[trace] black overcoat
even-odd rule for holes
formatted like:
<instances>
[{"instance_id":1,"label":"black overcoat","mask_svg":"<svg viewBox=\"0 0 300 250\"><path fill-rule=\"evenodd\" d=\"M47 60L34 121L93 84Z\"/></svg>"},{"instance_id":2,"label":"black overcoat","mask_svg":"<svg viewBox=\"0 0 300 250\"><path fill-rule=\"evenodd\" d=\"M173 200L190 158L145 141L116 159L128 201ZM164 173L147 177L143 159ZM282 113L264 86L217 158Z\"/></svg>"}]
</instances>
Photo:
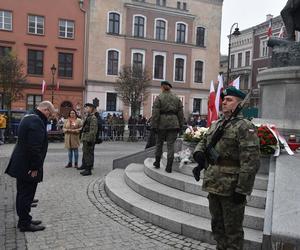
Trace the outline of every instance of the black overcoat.
<instances>
[{"instance_id":1,"label":"black overcoat","mask_svg":"<svg viewBox=\"0 0 300 250\"><path fill-rule=\"evenodd\" d=\"M46 156L48 145L47 131L46 128L47 118L39 110L35 110L33 114L26 115L22 120L18 128L18 139L12 154L7 168L5 172L6 173L11 176L25 181L38 182L42 181L43 175L43 168L44 160ZM32 177L27 173L31 170L38 170L38 174L37 177Z\"/></svg>"}]
</instances>

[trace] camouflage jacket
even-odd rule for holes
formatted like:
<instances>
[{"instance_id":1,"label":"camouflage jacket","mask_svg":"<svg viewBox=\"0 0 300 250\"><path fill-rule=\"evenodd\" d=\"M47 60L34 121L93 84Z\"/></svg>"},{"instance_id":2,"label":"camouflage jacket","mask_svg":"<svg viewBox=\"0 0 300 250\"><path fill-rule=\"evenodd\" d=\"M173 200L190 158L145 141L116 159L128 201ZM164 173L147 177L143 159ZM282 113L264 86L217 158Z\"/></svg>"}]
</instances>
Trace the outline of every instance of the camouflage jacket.
<instances>
[{"instance_id":1,"label":"camouflage jacket","mask_svg":"<svg viewBox=\"0 0 300 250\"><path fill-rule=\"evenodd\" d=\"M204 191L224 196L230 196L235 192L247 195L250 195L252 191L256 174L260 164L260 160L259 139L257 135L256 127L249 121L243 118L237 117L227 124L222 137L215 146L216 151L220 154L220 160L218 165L209 165L204 174L204 178L202 187ZM196 147L195 152L200 151L204 152L206 147L211 140L213 133L223 120L221 119L212 124L205 136Z\"/></svg>"},{"instance_id":2,"label":"camouflage jacket","mask_svg":"<svg viewBox=\"0 0 300 250\"><path fill-rule=\"evenodd\" d=\"M81 137L81 141L84 142L90 142L95 143L97 131L98 131L98 122L96 116L93 114L89 114L86 118L83 124Z\"/></svg>"},{"instance_id":3,"label":"camouflage jacket","mask_svg":"<svg viewBox=\"0 0 300 250\"><path fill-rule=\"evenodd\" d=\"M152 117L151 124L152 128L161 129L161 130L168 129L177 129L182 128L184 116L183 115L183 105L180 99L174 94L169 91L165 91L167 92L163 92L156 98L152 108Z\"/></svg>"}]
</instances>

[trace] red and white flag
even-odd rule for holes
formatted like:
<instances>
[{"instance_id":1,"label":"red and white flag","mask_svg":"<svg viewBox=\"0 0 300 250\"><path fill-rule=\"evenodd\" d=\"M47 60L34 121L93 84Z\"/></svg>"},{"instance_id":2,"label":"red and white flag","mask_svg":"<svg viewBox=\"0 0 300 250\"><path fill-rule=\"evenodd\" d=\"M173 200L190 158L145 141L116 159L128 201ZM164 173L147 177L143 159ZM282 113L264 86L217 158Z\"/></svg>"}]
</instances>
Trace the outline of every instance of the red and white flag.
<instances>
[{"instance_id":1,"label":"red and white flag","mask_svg":"<svg viewBox=\"0 0 300 250\"><path fill-rule=\"evenodd\" d=\"M272 35L272 17L269 21L269 24L267 32L268 37L271 37Z\"/></svg>"},{"instance_id":2,"label":"red and white flag","mask_svg":"<svg viewBox=\"0 0 300 250\"><path fill-rule=\"evenodd\" d=\"M283 24L282 26L279 33L278 38L281 38L286 37L286 32L285 27Z\"/></svg>"},{"instance_id":3,"label":"red and white flag","mask_svg":"<svg viewBox=\"0 0 300 250\"><path fill-rule=\"evenodd\" d=\"M211 123L216 120L218 119L218 117L215 104L215 95L214 82L212 81L211 80L210 91L208 102L208 112L207 123L207 127L210 127Z\"/></svg>"},{"instance_id":4,"label":"red and white flag","mask_svg":"<svg viewBox=\"0 0 300 250\"><path fill-rule=\"evenodd\" d=\"M221 93L223 90L223 77L224 76L220 75L218 77L218 86L216 95L215 100L215 106L217 113L217 115L219 115L220 107L220 97Z\"/></svg>"},{"instance_id":5,"label":"red and white flag","mask_svg":"<svg viewBox=\"0 0 300 250\"><path fill-rule=\"evenodd\" d=\"M44 79L42 82L42 93L43 95L46 90L47 86L47 85Z\"/></svg>"},{"instance_id":6,"label":"red and white flag","mask_svg":"<svg viewBox=\"0 0 300 250\"><path fill-rule=\"evenodd\" d=\"M240 76L238 77L233 81L229 83L229 86L232 86L236 88L237 89L241 88L240 87Z\"/></svg>"},{"instance_id":7,"label":"red and white flag","mask_svg":"<svg viewBox=\"0 0 300 250\"><path fill-rule=\"evenodd\" d=\"M57 80L56 89L57 90L59 90L60 86L59 80L58 82Z\"/></svg>"}]
</instances>

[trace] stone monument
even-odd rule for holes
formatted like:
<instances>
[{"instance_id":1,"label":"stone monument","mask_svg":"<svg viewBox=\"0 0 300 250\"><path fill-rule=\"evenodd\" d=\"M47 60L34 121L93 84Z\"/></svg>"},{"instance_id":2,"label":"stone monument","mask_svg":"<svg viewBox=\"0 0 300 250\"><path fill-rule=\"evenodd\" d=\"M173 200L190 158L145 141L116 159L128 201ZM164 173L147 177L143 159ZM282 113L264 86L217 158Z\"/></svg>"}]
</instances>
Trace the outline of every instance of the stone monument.
<instances>
[{"instance_id":1,"label":"stone monument","mask_svg":"<svg viewBox=\"0 0 300 250\"><path fill-rule=\"evenodd\" d=\"M270 38L268 42L268 46L273 48L272 53L271 68L260 72L257 78L258 85L260 86L260 96L261 100L260 107L261 122L267 122L275 124L279 129L283 135L287 136L292 133L297 135L300 139L300 42L295 42L295 31L300 29L300 0L288 0L287 4L281 12L282 17L285 23L287 34L287 39L274 38Z\"/></svg>"}]
</instances>

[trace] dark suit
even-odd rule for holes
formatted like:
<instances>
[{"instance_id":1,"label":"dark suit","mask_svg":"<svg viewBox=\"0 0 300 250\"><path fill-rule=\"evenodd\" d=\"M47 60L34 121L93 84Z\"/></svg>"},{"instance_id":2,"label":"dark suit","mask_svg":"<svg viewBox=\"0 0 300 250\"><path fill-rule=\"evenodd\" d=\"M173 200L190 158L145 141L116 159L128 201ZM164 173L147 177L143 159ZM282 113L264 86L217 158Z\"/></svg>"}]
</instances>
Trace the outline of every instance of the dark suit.
<instances>
[{"instance_id":1,"label":"dark suit","mask_svg":"<svg viewBox=\"0 0 300 250\"><path fill-rule=\"evenodd\" d=\"M12 154L7 168L5 172L12 177L16 178L17 182L16 210L19 217L19 226L26 226L30 224L32 219L29 213L34 196L36 191L37 183L42 181L43 177L43 165L46 154L47 153L48 143L46 127L47 119L39 110L35 110L33 114L27 115L22 119L18 129L18 139ZM39 174L35 177L32 177L28 172L37 170Z\"/></svg>"}]
</instances>

